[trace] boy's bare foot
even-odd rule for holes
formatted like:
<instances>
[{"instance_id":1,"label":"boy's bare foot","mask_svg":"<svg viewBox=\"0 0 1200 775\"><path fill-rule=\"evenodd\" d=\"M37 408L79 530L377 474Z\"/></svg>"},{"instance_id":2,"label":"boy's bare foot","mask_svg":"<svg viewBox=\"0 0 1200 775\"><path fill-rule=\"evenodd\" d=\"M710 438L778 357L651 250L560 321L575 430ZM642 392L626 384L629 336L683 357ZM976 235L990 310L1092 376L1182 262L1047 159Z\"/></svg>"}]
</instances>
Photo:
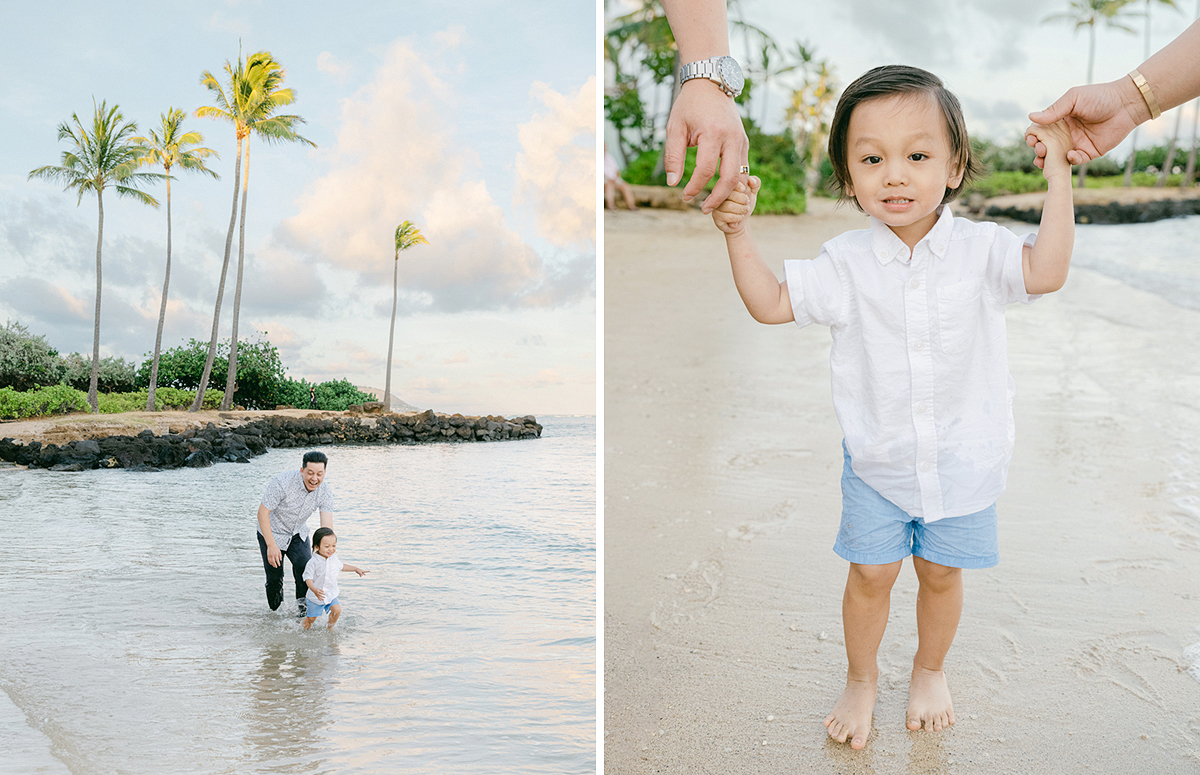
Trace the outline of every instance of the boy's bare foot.
<instances>
[{"instance_id":1,"label":"boy's bare foot","mask_svg":"<svg viewBox=\"0 0 1200 775\"><path fill-rule=\"evenodd\" d=\"M823 723L827 727L829 736L842 743L849 740L852 748L861 750L865 747L871 728L873 709L876 697L877 680L858 680L848 679L846 688L832 711Z\"/></svg>"},{"instance_id":2,"label":"boy's bare foot","mask_svg":"<svg viewBox=\"0 0 1200 775\"><path fill-rule=\"evenodd\" d=\"M907 729L914 730L940 731L954 724L955 720L951 699L944 672L914 667L910 683L909 702L907 713Z\"/></svg>"}]
</instances>

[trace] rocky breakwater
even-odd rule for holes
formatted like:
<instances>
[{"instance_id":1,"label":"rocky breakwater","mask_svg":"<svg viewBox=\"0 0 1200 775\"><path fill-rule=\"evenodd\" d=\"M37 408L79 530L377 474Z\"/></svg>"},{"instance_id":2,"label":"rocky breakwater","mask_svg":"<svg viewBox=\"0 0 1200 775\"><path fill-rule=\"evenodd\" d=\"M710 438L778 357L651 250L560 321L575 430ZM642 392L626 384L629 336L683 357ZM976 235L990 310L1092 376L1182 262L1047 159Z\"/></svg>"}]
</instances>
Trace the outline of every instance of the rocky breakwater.
<instances>
[{"instance_id":1,"label":"rocky breakwater","mask_svg":"<svg viewBox=\"0 0 1200 775\"><path fill-rule=\"evenodd\" d=\"M25 466L60 471L79 471L100 468L121 468L141 470L210 466L218 462L245 462L271 448L316 447L353 444L383 444L452 443L531 439L541 437L542 426L531 416L509 419L496 416L480 417L438 414L431 411L410 414L314 413L304 417L262 415L251 419L237 413L221 414L222 424L210 422L204 427L157 435L149 429L132 436L115 434L101 438L73 440L61 445L37 441L21 444L8 437L0 441L0 460Z\"/></svg>"}]
</instances>

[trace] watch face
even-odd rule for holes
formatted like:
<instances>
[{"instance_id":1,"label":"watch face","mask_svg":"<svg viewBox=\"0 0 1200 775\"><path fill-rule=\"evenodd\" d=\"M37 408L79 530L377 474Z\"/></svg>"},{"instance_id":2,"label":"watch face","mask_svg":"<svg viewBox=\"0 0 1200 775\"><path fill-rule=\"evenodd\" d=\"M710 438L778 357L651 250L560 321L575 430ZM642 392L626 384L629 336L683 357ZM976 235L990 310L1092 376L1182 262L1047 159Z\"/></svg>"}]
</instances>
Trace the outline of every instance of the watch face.
<instances>
[{"instance_id":1,"label":"watch face","mask_svg":"<svg viewBox=\"0 0 1200 775\"><path fill-rule=\"evenodd\" d=\"M718 64L719 73L726 86L736 94L742 91L744 84L744 77L740 67L735 59L728 56L720 57Z\"/></svg>"}]
</instances>

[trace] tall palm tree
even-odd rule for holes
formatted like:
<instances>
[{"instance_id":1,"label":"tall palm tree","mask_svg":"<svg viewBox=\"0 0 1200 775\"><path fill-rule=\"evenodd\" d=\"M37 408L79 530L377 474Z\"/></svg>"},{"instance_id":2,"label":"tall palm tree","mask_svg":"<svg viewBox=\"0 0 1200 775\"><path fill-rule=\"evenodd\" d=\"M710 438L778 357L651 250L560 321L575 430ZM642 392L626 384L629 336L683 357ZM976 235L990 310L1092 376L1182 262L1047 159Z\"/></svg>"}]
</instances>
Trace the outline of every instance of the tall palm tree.
<instances>
[{"instance_id":1,"label":"tall palm tree","mask_svg":"<svg viewBox=\"0 0 1200 775\"><path fill-rule=\"evenodd\" d=\"M394 336L394 326L397 308L398 290L398 262L401 252L408 249L417 244L428 244L427 240L411 222L406 220L399 225L395 232L395 251L393 289L393 305L389 335L389 342L384 397L385 411L390 411L393 344Z\"/></svg>"},{"instance_id":2,"label":"tall palm tree","mask_svg":"<svg viewBox=\"0 0 1200 775\"><path fill-rule=\"evenodd\" d=\"M1122 22L1125 7L1133 0L1070 0L1070 11L1047 16L1042 22L1066 21L1074 24L1076 33L1080 28L1087 27L1089 34L1089 52L1087 70L1087 82L1089 86L1093 81L1096 40L1095 29L1098 22L1104 22L1106 26L1132 33L1135 31ZM1078 187L1083 188L1085 184L1087 164L1079 165Z\"/></svg>"},{"instance_id":3,"label":"tall palm tree","mask_svg":"<svg viewBox=\"0 0 1200 775\"><path fill-rule=\"evenodd\" d=\"M181 127L185 117L184 111L170 107L166 113L161 114L161 125L159 130L151 129L148 137L137 137L132 139L144 146L144 153L138 161L143 166L155 165L163 167L166 176L167 196L167 241L165 274L153 356L149 380L147 411L154 411L158 369L159 369L161 341L167 305L171 267L172 235L171 206L171 168L177 166L180 170L199 172L218 179L218 174L205 166L204 159L210 156L220 156L214 151L206 147L194 147L203 142L203 136L197 131L184 132Z\"/></svg>"},{"instance_id":4,"label":"tall palm tree","mask_svg":"<svg viewBox=\"0 0 1200 775\"><path fill-rule=\"evenodd\" d=\"M1151 11L1153 3L1157 2L1178 9L1175 0L1146 0L1146 9L1144 13L1145 22L1144 47L1144 55L1143 60L1149 59L1151 55ZM1130 154L1125 168L1123 186L1130 187L1132 183L1132 175L1136 159L1138 132L1138 127L1135 127L1130 137Z\"/></svg>"},{"instance_id":5,"label":"tall palm tree","mask_svg":"<svg viewBox=\"0 0 1200 775\"><path fill-rule=\"evenodd\" d=\"M99 105L94 104L94 114L89 128L73 113L71 123L63 122L58 126L58 139L71 141L73 148L62 153L61 164L57 166L44 166L30 171L28 178L42 178L64 184L64 189L78 191L77 204L82 201L83 195L90 192L97 196L99 218L96 254L96 284L92 365L87 399L93 413L98 413L98 385L102 275L102 250L104 217L103 196L105 189L111 187L120 196L129 197L156 208L158 201L136 187L165 177L158 173L137 172L138 160L144 150L132 139L137 130L135 121L126 122L117 104L110 109L103 100Z\"/></svg>"},{"instance_id":6,"label":"tall palm tree","mask_svg":"<svg viewBox=\"0 0 1200 775\"><path fill-rule=\"evenodd\" d=\"M233 203L215 309L210 342L197 397L189 411L199 411L215 357L224 286L229 264L234 229L238 221L238 196L242 197L241 228L239 234L239 254L230 355L225 394L221 409L230 409L236 385L237 330L244 263L244 228L249 167L248 138L252 131L270 141L299 141L312 143L296 134L295 127L304 121L298 116L274 115L279 108L294 101L294 91L281 87L285 72L269 52L261 51L250 55L243 61L240 55L236 65L227 61L225 66L226 82L225 86L208 71L203 72L201 82L211 92L215 105L198 108L195 115L223 120L234 124L237 149L234 178L235 184ZM245 171L242 164L244 149L246 158Z\"/></svg>"}]
</instances>

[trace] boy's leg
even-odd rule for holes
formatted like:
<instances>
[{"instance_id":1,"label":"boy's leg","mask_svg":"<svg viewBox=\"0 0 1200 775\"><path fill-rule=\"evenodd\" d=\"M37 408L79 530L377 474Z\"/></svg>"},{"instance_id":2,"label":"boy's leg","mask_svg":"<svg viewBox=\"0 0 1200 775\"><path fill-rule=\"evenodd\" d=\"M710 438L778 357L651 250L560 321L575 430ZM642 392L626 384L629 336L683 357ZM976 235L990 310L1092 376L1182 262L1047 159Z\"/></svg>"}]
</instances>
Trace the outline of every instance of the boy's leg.
<instances>
[{"instance_id":1,"label":"boy's leg","mask_svg":"<svg viewBox=\"0 0 1200 775\"><path fill-rule=\"evenodd\" d=\"M913 562L919 581L917 604L918 649L914 658L907 715L907 727L912 730L924 729L938 731L955 723L951 699L943 669L944 659L954 639L961 614L963 601L962 569L937 564L914 555Z\"/></svg>"},{"instance_id":2,"label":"boy's leg","mask_svg":"<svg viewBox=\"0 0 1200 775\"><path fill-rule=\"evenodd\" d=\"M311 558L311 550L308 542L298 536L293 536L286 553L291 563L297 601L302 616L307 608L305 601L308 590L307 586L302 577L306 564Z\"/></svg>"},{"instance_id":3,"label":"boy's leg","mask_svg":"<svg viewBox=\"0 0 1200 775\"><path fill-rule=\"evenodd\" d=\"M302 624L303 629L308 630L311 626L314 621L315 621L315 617L305 617Z\"/></svg>"},{"instance_id":4,"label":"boy's leg","mask_svg":"<svg viewBox=\"0 0 1200 775\"><path fill-rule=\"evenodd\" d=\"M274 567L269 563L267 555L267 548L265 540L260 533L256 533L262 557L266 580L265 586L268 603L271 610L277 610L282 602L283 596L282 588L283 580L283 569L282 556L278 567Z\"/></svg>"},{"instance_id":5,"label":"boy's leg","mask_svg":"<svg viewBox=\"0 0 1200 775\"><path fill-rule=\"evenodd\" d=\"M890 606L890 592L902 565L902 560L883 565L864 565L851 563L843 601L843 621L848 664L846 688L824 723L830 736L842 743L849 739L854 749L864 748L870 731L878 677L877 652L886 627Z\"/></svg>"},{"instance_id":6,"label":"boy's leg","mask_svg":"<svg viewBox=\"0 0 1200 775\"><path fill-rule=\"evenodd\" d=\"M341 610L341 606L337 604L333 604L330 608L327 628L332 629L340 616Z\"/></svg>"}]
</instances>

